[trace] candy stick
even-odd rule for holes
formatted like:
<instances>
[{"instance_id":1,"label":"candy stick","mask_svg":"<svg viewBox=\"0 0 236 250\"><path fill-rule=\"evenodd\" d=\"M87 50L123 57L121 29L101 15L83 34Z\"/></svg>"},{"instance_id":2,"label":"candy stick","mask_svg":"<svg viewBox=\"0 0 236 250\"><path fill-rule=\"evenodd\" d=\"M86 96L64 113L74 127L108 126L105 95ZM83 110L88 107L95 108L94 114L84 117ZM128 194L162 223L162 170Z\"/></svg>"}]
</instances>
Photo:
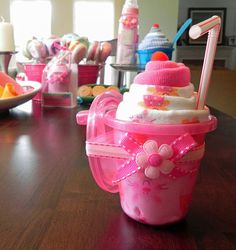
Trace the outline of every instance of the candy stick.
<instances>
[{"instance_id":1,"label":"candy stick","mask_svg":"<svg viewBox=\"0 0 236 250\"><path fill-rule=\"evenodd\" d=\"M221 24L221 20L220 17L216 16L212 16L212 17L191 27L189 34L192 39L196 39L206 33L208 33L208 37L207 42L204 59L202 71L200 81L198 93L197 97L197 101L196 108L199 110L204 109L206 99L212 71L216 49L219 33Z\"/></svg>"}]
</instances>

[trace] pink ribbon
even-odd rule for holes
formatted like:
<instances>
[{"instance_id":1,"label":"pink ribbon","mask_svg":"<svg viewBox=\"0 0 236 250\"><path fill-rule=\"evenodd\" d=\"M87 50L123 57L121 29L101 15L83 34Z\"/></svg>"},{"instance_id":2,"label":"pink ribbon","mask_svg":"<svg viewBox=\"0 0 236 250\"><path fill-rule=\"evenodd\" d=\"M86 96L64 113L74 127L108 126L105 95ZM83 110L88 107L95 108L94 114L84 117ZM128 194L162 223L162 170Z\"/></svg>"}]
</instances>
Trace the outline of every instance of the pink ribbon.
<instances>
[{"instance_id":1,"label":"pink ribbon","mask_svg":"<svg viewBox=\"0 0 236 250\"><path fill-rule=\"evenodd\" d=\"M56 83L63 83L64 79L68 76L69 72L69 71L66 67L65 65L64 70L65 71L59 72L54 72L52 73L47 81L47 82L51 84Z\"/></svg>"},{"instance_id":2,"label":"pink ribbon","mask_svg":"<svg viewBox=\"0 0 236 250\"><path fill-rule=\"evenodd\" d=\"M152 140L147 140L143 145L138 142L127 133L126 133L122 140L118 143L123 147L125 151L129 153L131 156L121 167L117 172L113 183L119 182L127 177L132 175L142 169L147 178L154 179L158 178L160 174L170 174L173 169L174 169L175 165L174 163L180 159L198 144L194 140L191 135L187 133L179 137L173 141L170 145L166 144L158 145L156 141Z\"/></svg>"}]
</instances>

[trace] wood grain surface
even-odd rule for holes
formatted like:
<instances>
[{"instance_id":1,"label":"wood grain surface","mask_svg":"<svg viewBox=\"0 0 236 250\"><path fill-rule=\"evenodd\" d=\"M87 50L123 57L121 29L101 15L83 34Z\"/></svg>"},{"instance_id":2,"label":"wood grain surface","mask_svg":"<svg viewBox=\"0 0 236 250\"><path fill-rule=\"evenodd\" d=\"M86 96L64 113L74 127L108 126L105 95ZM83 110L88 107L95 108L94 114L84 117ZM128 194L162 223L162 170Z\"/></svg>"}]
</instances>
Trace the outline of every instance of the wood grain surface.
<instances>
[{"instance_id":1,"label":"wood grain surface","mask_svg":"<svg viewBox=\"0 0 236 250\"><path fill-rule=\"evenodd\" d=\"M86 127L76 125L75 116L79 109L41 109L40 105L30 103L14 109L8 113L0 115L0 249L6 250L11 249L69 249L88 250L96 249L100 250L112 249L144 250L151 249L236 249L236 120L216 110L212 110L218 119L218 129L206 136L206 153L202 163L190 210L186 218L177 224L156 227L144 225L129 218L123 213L119 203L119 195L107 193L99 189L92 177L85 153L85 137Z\"/></svg>"}]
</instances>

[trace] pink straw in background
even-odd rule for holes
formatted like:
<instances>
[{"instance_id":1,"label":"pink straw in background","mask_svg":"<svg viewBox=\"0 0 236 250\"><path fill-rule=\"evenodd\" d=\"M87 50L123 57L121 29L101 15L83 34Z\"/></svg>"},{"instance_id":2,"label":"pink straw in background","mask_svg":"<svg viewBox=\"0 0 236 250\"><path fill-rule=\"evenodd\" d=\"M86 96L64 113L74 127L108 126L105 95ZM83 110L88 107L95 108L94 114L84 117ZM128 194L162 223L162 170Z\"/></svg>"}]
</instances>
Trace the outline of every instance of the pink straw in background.
<instances>
[{"instance_id":1,"label":"pink straw in background","mask_svg":"<svg viewBox=\"0 0 236 250\"><path fill-rule=\"evenodd\" d=\"M216 16L212 16L212 17L191 27L189 33L189 35L192 39L196 39L205 34L208 32L208 37L207 42L204 59L202 71L200 81L198 93L197 97L197 101L196 108L199 110L204 109L205 104L208 90L210 82L210 79L212 71L215 55L217 44L220 29L221 25L221 21L220 17Z\"/></svg>"}]
</instances>

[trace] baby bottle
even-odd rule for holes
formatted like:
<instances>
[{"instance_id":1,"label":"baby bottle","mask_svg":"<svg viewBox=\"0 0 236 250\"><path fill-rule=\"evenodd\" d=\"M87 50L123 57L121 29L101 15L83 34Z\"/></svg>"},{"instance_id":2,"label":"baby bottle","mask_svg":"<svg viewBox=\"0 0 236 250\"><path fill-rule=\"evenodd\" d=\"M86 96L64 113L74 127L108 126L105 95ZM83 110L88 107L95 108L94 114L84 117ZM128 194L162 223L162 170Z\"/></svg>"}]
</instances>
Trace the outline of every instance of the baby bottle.
<instances>
[{"instance_id":1,"label":"baby bottle","mask_svg":"<svg viewBox=\"0 0 236 250\"><path fill-rule=\"evenodd\" d=\"M135 56L137 48L138 42L138 17L139 11L138 7L137 0L126 0L126 1L123 7L121 16L119 22L118 36L117 51L117 56L116 63L119 64L132 64L136 63L136 56Z\"/></svg>"}]
</instances>

